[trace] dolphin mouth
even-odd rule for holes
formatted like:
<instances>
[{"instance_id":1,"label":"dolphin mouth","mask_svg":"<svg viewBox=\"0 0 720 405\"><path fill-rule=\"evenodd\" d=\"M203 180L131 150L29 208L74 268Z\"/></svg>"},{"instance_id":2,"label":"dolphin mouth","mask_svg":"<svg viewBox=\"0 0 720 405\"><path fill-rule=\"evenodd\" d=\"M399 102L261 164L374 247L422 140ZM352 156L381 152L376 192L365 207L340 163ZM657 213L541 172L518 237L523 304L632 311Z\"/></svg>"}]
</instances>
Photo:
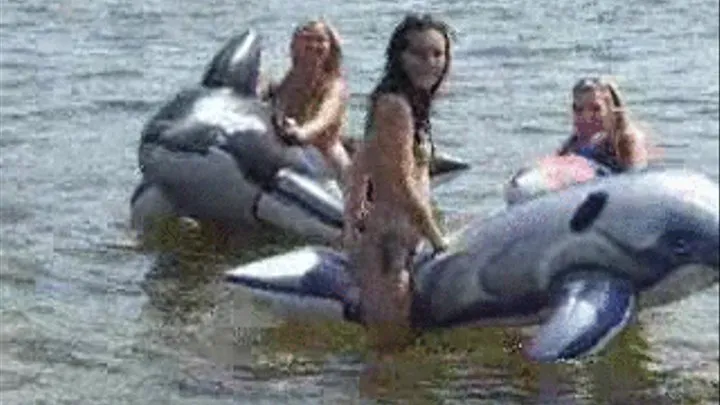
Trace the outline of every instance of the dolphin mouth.
<instances>
[{"instance_id":1,"label":"dolphin mouth","mask_svg":"<svg viewBox=\"0 0 720 405\"><path fill-rule=\"evenodd\" d=\"M712 269L716 271L720 271L720 253L717 249L711 254L711 258L709 261L709 265Z\"/></svg>"}]
</instances>

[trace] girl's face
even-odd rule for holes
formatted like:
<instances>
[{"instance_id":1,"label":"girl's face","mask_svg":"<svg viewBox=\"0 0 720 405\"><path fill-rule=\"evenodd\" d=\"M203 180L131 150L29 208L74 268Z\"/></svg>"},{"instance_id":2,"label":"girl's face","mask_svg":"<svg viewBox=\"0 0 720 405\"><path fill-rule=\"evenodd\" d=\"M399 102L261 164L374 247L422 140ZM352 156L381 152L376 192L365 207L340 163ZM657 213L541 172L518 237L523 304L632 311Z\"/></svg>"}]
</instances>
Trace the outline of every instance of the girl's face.
<instances>
[{"instance_id":1,"label":"girl's face","mask_svg":"<svg viewBox=\"0 0 720 405\"><path fill-rule=\"evenodd\" d=\"M291 47L294 60L305 66L314 67L321 66L329 56L331 48L331 40L324 26L319 23L315 23L301 30L294 36Z\"/></svg>"},{"instance_id":2,"label":"girl's face","mask_svg":"<svg viewBox=\"0 0 720 405\"><path fill-rule=\"evenodd\" d=\"M606 130L613 114L610 110L601 91L597 90L588 90L576 96L573 105L573 112L574 124L579 136L584 137L590 137L601 131Z\"/></svg>"},{"instance_id":3,"label":"girl's face","mask_svg":"<svg viewBox=\"0 0 720 405\"><path fill-rule=\"evenodd\" d=\"M407 48L401 53L401 63L412 84L416 87L425 90L431 90L441 79L447 62L446 47L446 39L442 33L434 29L409 31L406 35L408 43Z\"/></svg>"}]
</instances>

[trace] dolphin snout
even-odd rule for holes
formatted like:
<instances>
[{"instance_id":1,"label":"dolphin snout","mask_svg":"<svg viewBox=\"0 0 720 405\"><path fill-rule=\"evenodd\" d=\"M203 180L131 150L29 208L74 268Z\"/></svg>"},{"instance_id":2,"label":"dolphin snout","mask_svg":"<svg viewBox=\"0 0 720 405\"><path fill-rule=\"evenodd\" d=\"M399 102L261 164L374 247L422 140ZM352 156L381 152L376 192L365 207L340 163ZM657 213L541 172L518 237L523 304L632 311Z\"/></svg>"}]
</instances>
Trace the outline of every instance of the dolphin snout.
<instances>
[{"instance_id":1,"label":"dolphin snout","mask_svg":"<svg viewBox=\"0 0 720 405\"><path fill-rule=\"evenodd\" d=\"M720 252L716 249L715 249L708 261L711 266L712 266L719 271L720 271Z\"/></svg>"},{"instance_id":2,"label":"dolphin snout","mask_svg":"<svg viewBox=\"0 0 720 405\"><path fill-rule=\"evenodd\" d=\"M700 208L703 213L704 222L701 226L705 237L705 245L701 250L702 261L706 264L720 271L720 190L717 183L709 181L703 192L697 191L698 195L696 203Z\"/></svg>"},{"instance_id":3,"label":"dolphin snout","mask_svg":"<svg viewBox=\"0 0 720 405\"><path fill-rule=\"evenodd\" d=\"M708 245L707 252L704 253L706 263L710 266L719 271L720 271L720 223L717 221L715 221L713 234Z\"/></svg>"},{"instance_id":4,"label":"dolphin snout","mask_svg":"<svg viewBox=\"0 0 720 405\"><path fill-rule=\"evenodd\" d=\"M669 209L664 215L669 221L670 226L667 230L671 249L678 260L685 264L695 264L712 268L715 272L720 273L720 260L718 256L720 252L720 189L718 183L704 174L682 170L670 170L656 172L661 182L657 183L660 198L654 206Z\"/></svg>"},{"instance_id":5,"label":"dolphin snout","mask_svg":"<svg viewBox=\"0 0 720 405\"><path fill-rule=\"evenodd\" d=\"M699 238L696 253L696 258L699 262L720 272L720 224L717 213L713 213L714 220L707 221L696 228L695 232L699 232Z\"/></svg>"}]
</instances>

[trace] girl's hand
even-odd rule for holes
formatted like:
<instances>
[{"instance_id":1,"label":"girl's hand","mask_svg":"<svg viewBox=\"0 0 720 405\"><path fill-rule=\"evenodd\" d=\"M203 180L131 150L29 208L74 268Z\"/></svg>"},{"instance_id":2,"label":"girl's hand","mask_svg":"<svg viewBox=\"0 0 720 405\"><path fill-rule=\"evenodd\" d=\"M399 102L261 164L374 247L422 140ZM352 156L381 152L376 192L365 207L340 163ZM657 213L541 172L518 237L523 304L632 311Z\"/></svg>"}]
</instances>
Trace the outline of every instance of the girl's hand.
<instances>
[{"instance_id":1,"label":"girl's hand","mask_svg":"<svg viewBox=\"0 0 720 405\"><path fill-rule=\"evenodd\" d=\"M288 140L299 143L302 143L307 136L304 132L301 126L299 126L295 120L291 118L285 118L282 127L282 136Z\"/></svg>"},{"instance_id":2,"label":"girl's hand","mask_svg":"<svg viewBox=\"0 0 720 405\"><path fill-rule=\"evenodd\" d=\"M433 255L435 256L447 250L449 246L449 242L447 237L443 236L438 240L433 242L433 246L434 250Z\"/></svg>"},{"instance_id":3,"label":"girl's hand","mask_svg":"<svg viewBox=\"0 0 720 405\"><path fill-rule=\"evenodd\" d=\"M347 223L343 228L342 233L342 247L346 249L351 247L357 240L360 236L360 229L354 224Z\"/></svg>"}]
</instances>

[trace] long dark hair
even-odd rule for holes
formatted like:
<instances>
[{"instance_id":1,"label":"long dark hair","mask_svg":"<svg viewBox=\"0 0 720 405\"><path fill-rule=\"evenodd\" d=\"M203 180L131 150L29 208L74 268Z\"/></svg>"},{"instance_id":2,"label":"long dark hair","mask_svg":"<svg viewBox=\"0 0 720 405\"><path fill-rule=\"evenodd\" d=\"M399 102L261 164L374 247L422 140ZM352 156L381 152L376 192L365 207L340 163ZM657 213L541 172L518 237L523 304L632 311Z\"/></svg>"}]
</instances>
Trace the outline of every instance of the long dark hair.
<instances>
[{"instance_id":1,"label":"long dark hair","mask_svg":"<svg viewBox=\"0 0 720 405\"><path fill-rule=\"evenodd\" d=\"M409 14L395 27L386 50L386 62L383 74L379 82L370 95L370 112L367 116L366 123L366 131L371 127L375 102L380 95L387 93L398 93L404 95L410 103L415 125L415 133L424 130L431 138L430 113L431 103L434 96L446 77L451 63L451 43L452 31L448 25L429 14ZM412 84L402 64L401 55L407 48L409 44L407 34L412 31L425 31L428 30L435 30L441 33L445 38L445 48L446 62L440 79L428 90L418 89Z\"/></svg>"}]
</instances>

